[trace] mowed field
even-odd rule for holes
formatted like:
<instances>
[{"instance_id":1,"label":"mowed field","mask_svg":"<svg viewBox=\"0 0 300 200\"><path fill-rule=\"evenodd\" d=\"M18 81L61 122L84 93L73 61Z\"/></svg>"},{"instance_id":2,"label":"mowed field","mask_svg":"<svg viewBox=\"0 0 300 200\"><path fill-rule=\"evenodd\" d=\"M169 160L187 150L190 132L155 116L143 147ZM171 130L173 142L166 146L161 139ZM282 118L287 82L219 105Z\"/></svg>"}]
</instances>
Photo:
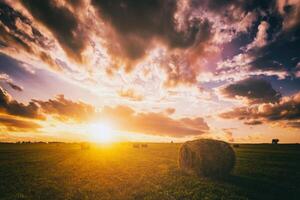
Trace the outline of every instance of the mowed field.
<instances>
[{"instance_id":1,"label":"mowed field","mask_svg":"<svg viewBox=\"0 0 300 200\"><path fill-rule=\"evenodd\" d=\"M133 148L131 143L108 146L100 146L94 145L88 150L82 150L78 144L0 144L0 200L21 199L108 199L112 200L125 199L147 200L198 199L279 199L283 200L300 199L300 145L242 145L235 149L237 157L236 167L232 175L225 180L213 180L205 178L200 178L182 173L178 167L178 153L180 144L148 144L148 148Z\"/></svg>"}]
</instances>

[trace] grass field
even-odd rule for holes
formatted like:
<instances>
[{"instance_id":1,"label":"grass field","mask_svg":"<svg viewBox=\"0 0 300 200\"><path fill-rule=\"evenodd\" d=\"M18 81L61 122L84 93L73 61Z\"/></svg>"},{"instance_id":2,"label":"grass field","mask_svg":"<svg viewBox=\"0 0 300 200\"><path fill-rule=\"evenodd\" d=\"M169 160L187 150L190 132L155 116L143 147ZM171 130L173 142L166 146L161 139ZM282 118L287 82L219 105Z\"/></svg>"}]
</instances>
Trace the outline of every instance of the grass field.
<instances>
[{"instance_id":1,"label":"grass field","mask_svg":"<svg viewBox=\"0 0 300 200\"><path fill-rule=\"evenodd\" d=\"M286 200L300 199L300 145L241 145L236 149L237 162L233 175L225 180L213 180L191 176L179 171L177 163L180 144L149 144L147 148L132 148L131 144L120 144L113 147L105 147L93 146L88 150L81 150L79 144L0 144L0 200L19 199L108 199L114 200L123 199L151 199L155 200L190 199L278 199Z\"/></svg>"}]
</instances>

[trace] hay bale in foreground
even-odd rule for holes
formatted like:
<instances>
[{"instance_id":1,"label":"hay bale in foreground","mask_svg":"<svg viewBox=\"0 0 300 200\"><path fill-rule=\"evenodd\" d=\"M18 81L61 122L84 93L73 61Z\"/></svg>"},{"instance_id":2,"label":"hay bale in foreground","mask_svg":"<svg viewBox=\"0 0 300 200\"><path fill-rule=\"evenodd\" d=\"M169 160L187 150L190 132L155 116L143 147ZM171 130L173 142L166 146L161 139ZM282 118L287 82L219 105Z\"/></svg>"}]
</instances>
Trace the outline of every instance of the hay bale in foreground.
<instances>
[{"instance_id":1,"label":"hay bale in foreground","mask_svg":"<svg viewBox=\"0 0 300 200\"><path fill-rule=\"evenodd\" d=\"M222 141L207 139L198 139L200 140L189 141L183 144L180 149L179 156L179 167L186 172L191 174L195 174L199 176L211 177L220 178L225 177L230 174L235 164L235 155L234 151L231 146L227 143Z\"/></svg>"}]
</instances>

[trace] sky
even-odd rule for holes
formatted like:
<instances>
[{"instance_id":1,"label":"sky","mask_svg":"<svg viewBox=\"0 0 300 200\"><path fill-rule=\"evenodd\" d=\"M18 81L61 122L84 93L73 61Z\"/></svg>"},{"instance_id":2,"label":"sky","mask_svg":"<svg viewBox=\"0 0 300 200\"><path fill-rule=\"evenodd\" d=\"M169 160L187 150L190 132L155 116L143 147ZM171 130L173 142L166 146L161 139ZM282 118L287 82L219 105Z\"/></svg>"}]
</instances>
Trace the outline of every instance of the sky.
<instances>
[{"instance_id":1,"label":"sky","mask_svg":"<svg viewBox=\"0 0 300 200\"><path fill-rule=\"evenodd\" d=\"M27 0L0 0L0 141L8 142L25 141L82 141L105 142L122 141L179 142L200 138L210 138L241 143L259 143L270 142L272 138L277 138L283 143L300 143L300 0L145 0L141 1L127 0L49 0L45 1Z\"/></svg>"}]
</instances>

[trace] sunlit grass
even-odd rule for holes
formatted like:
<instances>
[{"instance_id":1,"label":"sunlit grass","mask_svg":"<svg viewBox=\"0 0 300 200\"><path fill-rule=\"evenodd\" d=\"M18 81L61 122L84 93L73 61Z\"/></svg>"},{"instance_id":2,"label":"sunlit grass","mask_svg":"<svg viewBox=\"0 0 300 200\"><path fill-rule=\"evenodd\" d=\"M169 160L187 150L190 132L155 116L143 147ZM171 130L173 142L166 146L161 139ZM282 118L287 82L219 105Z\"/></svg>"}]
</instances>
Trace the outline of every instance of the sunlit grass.
<instances>
[{"instance_id":1,"label":"sunlit grass","mask_svg":"<svg viewBox=\"0 0 300 200\"><path fill-rule=\"evenodd\" d=\"M236 149L237 155L237 164L231 179L221 181L195 177L183 173L178 167L178 151L181 144L148 144L148 148L133 148L131 143L114 143L110 145L99 143L93 143L88 150L82 150L79 144L52 144L0 145L0 199L106 199L121 200L146 199L150 200L203 199L249 199L295 199L299 193L299 146L294 145L280 145L276 146L268 145L242 145Z\"/></svg>"}]
</instances>

